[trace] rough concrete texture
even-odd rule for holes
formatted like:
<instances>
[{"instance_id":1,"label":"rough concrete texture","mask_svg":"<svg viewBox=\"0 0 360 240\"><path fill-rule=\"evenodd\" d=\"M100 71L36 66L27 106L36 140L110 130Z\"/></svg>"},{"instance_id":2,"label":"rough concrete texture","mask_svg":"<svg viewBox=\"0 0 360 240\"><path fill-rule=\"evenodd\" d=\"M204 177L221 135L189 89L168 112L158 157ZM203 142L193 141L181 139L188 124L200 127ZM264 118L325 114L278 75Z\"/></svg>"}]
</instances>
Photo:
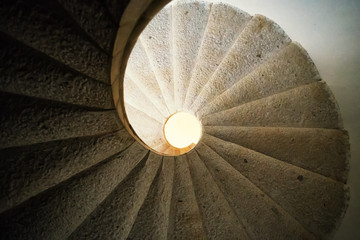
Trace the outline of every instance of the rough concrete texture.
<instances>
[{"instance_id":1,"label":"rough concrete texture","mask_svg":"<svg viewBox=\"0 0 360 240\"><path fill-rule=\"evenodd\" d=\"M208 81L205 86L201 86L202 89L191 107L192 112L196 112L204 106L208 102L213 100L218 95L225 91L248 73L257 67L262 63L271 58L281 49L290 43L291 41L281 28L272 21L261 15L255 15L248 23L240 34L238 38L226 55L219 66Z\"/></svg>"},{"instance_id":2,"label":"rough concrete texture","mask_svg":"<svg viewBox=\"0 0 360 240\"><path fill-rule=\"evenodd\" d=\"M197 203L189 168L185 154L175 158L175 170L173 190L171 209L169 221L169 226L168 239L207 239L202 225L202 220Z\"/></svg>"},{"instance_id":3,"label":"rough concrete texture","mask_svg":"<svg viewBox=\"0 0 360 240\"><path fill-rule=\"evenodd\" d=\"M113 108L110 86L104 83L95 80L77 72L66 66L33 49L26 46L2 33L0 33L0 74L1 78L0 87L1 91L33 97L46 99L90 107L108 109Z\"/></svg>"},{"instance_id":4,"label":"rough concrete texture","mask_svg":"<svg viewBox=\"0 0 360 240\"><path fill-rule=\"evenodd\" d=\"M96 0L85 1L81 0L58 0L62 7L69 12L74 19L85 32L103 49L111 55L113 43L116 33L118 26L113 21L111 17L108 13L106 8L100 1Z\"/></svg>"},{"instance_id":5,"label":"rough concrete texture","mask_svg":"<svg viewBox=\"0 0 360 240\"><path fill-rule=\"evenodd\" d=\"M108 160L97 165L83 172L63 183L31 199L18 207L6 212L0 216L0 237L3 239L66 239L86 218L124 179L130 172L149 152L136 141L130 148Z\"/></svg>"},{"instance_id":6,"label":"rough concrete texture","mask_svg":"<svg viewBox=\"0 0 360 240\"><path fill-rule=\"evenodd\" d=\"M2 183L0 187L1 196L0 201L0 213L17 205L30 198L62 182L76 174L108 158L129 146L134 140L124 128L123 130L113 133L104 135L70 139L68 140L50 142L28 146L12 148L0 151L0 154L3 159L0 163L1 181Z\"/></svg>"},{"instance_id":7,"label":"rough concrete texture","mask_svg":"<svg viewBox=\"0 0 360 240\"><path fill-rule=\"evenodd\" d=\"M129 233L134 223L140 208L143 204L152 183L161 165L162 160L162 156L152 153L151 152L145 164L139 164L128 176L106 199L72 234L69 239L127 239Z\"/></svg>"},{"instance_id":8,"label":"rough concrete texture","mask_svg":"<svg viewBox=\"0 0 360 240\"><path fill-rule=\"evenodd\" d=\"M142 91L150 100L149 104L153 103L158 109L162 115L166 117L170 115L170 113L166 106L163 96L156 77L148 58L146 51L140 41L138 41L134 48L128 61L126 73L131 79L138 87L137 91ZM128 78L124 78L124 87L126 88ZM124 91L129 91L132 89L127 89ZM143 108L147 108L144 105Z\"/></svg>"},{"instance_id":9,"label":"rough concrete texture","mask_svg":"<svg viewBox=\"0 0 360 240\"><path fill-rule=\"evenodd\" d=\"M1 105L0 107L1 113L0 120L0 149L38 143L77 137L101 134L114 131L119 129L115 111L95 111L84 108L74 106L60 103L4 93L0 93L0 99Z\"/></svg>"},{"instance_id":10,"label":"rough concrete texture","mask_svg":"<svg viewBox=\"0 0 360 240\"><path fill-rule=\"evenodd\" d=\"M150 63L156 76L156 78L160 88L167 107L170 113L174 113L176 110L174 103L174 92L173 69L172 65L173 57L170 53L171 53L172 49L172 6L165 8L161 11L153 18L149 24L144 30L140 36L138 41L140 41L146 50ZM128 90L128 86L126 86L125 95Z\"/></svg>"},{"instance_id":11,"label":"rough concrete texture","mask_svg":"<svg viewBox=\"0 0 360 240\"><path fill-rule=\"evenodd\" d=\"M72 68L89 76L97 80L109 83L109 60L108 55L98 49L83 37L66 18L48 9L46 4L39 5L31 2L18 0L12 1L6 0L1 2L3 6L0 9L0 29L16 39L65 64Z\"/></svg>"},{"instance_id":12,"label":"rough concrete texture","mask_svg":"<svg viewBox=\"0 0 360 240\"><path fill-rule=\"evenodd\" d=\"M219 3L214 3L212 6L206 28L203 37L202 44L197 57L195 66L193 68L189 86L184 104L184 109L188 109L196 98L203 87L211 77L221 63L223 59L237 39L239 35L243 30L245 26L251 18L249 14L225 4Z\"/></svg>"},{"instance_id":13,"label":"rough concrete texture","mask_svg":"<svg viewBox=\"0 0 360 240\"><path fill-rule=\"evenodd\" d=\"M222 191L215 182L207 168L196 152L192 151L186 155L189 165L191 176L199 210L202 218L204 230L205 230L207 239L250 239L246 229L240 222L234 211L229 204Z\"/></svg>"},{"instance_id":14,"label":"rough concrete texture","mask_svg":"<svg viewBox=\"0 0 360 240\"><path fill-rule=\"evenodd\" d=\"M333 128L337 129L342 127L342 123L338 109L332 94L324 82L318 82L301 86L291 90L247 103L231 109L208 115L201 119L202 125L235 126L252 126L275 127L295 127L318 128Z\"/></svg>"},{"instance_id":15,"label":"rough concrete texture","mask_svg":"<svg viewBox=\"0 0 360 240\"><path fill-rule=\"evenodd\" d=\"M350 150L348 134L341 130L310 128L274 128L252 127L237 127L215 126L205 126L204 132L217 138L237 144L277 159L320 174L338 181L346 183L348 170L348 165Z\"/></svg>"},{"instance_id":16,"label":"rough concrete texture","mask_svg":"<svg viewBox=\"0 0 360 240\"><path fill-rule=\"evenodd\" d=\"M281 161L229 142L205 135L203 136L204 142L208 145L218 154L227 161L237 170L273 200L298 221L311 233L320 239L328 239L332 237L336 228L339 224L338 219L341 219L346 208L345 203L348 197L347 190L343 183L337 181Z\"/></svg>"},{"instance_id":17,"label":"rough concrete texture","mask_svg":"<svg viewBox=\"0 0 360 240\"><path fill-rule=\"evenodd\" d=\"M304 49L299 45L293 42L292 42L273 57L259 66L220 95L200 109L196 114L199 118L208 114L232 108L248 102L256 100L306 84L320 80L319 74L314 64Z\"/></svg>"},{"instance_id":18,"label":"rough concrete texture","mask_svg":"<svg viewBox=\"0 0 360 240\"><path fill-rule=\"evenodd\" d=\"M120 1L116 0L103 0L104 4L105 4L106 8L109 12L114 22L119 26L120 20L127 6L131 0L124 0Z\"/></svg>"},{"instance_id":19,"label":"rough concrete texture","mask_svg":"<svg viewBox=\"0 0 360 240\"><path fill-rule=\"evenodd\" d=\"M214 180L237 215L242 224L246 229L250 239L300 239L316 239L316 237L303 228L300 223L290 215L286 211L252 183L244 176L235 169L218 155L209 147L202 143L195 149L209 170Z\"/></svg>"},{"instance_id":20,"label":"rough concrete texture","mask_svg":"<svg viewBox=\"0 0 360 240\"><path fill-rule=\"evenodd\" d=\"M206 28L212 4L201 2L193 2L181 3L172 4L172 18L173 50L172 54L173 58L174 84L174 97L175 105L178 110L181 110L184 101L191 77L192 69L196 64L197 56L202 44L203 35Z\"/></svg>"},{"instance_id":21,"label":"rough concrete texture","mask_svg":"<svg viewBox=\"0 0 360 240\"><path fill-rule=\"evenodd\" d=\"M174 175L174 157L164 157L162 164L161 171L154 181L150 189L147 197L144 203L139 212L132 229L127 239L166 239L169 223L169 218L171 202L172 190Z\"/></svg>"}]
</instances>

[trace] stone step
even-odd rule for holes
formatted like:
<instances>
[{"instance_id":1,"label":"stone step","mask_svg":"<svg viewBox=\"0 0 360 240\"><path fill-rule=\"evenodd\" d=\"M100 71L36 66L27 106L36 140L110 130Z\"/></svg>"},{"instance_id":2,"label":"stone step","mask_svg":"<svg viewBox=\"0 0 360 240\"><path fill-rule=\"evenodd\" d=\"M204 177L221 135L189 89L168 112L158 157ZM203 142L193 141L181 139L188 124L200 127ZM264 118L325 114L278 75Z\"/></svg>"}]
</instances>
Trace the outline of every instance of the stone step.
<instances>
[{"instance_id":1,"label":"stone step","mask_svg":"<svg viewBox=\"0 0 360 240\"><path fill-rule=\"evenodd\" d=\"M295 219L285 211L269 197L265 194L245 177L217 154L209 147L202 143L197 146L196 151L209 170L218 187L219 187L227 200L234 210L240 221L247 231L250 239L300 239L317 239L310 233Z\"/></svg>"},{"instance_id":2,"label":"stone step","mask_svg":"<svg viewBox=\"0 0 360 240\"><path fill-rule=\"evenodd\" d=\"M5 93L0 93L1 110L0 123L0 149L46 142L71 138L97 135L115 131L122 127L117 119L116 111L112 110L102 111L89 109L61 103Z\"/></svg>"},{"instance_id":3,"label":"stone step","mask_svg":"<svg viewBox=\"0 0 360 240\"><path fill-rule=\"evenodd\" d=\"M251 239L243 225L240 222L234 211L229 204L227 200L224 196L220 188L218 187L210 173L195 151L192 151L187 154L191 177L198 205L203 223L203 227L206 234L206 239Z\"/></svg>"},{"instance_id":4,"label":"stone step","mask_svg":"<svg viewBox=\"0 0 360 240\"><path fill-rule=\"evenodd\" d=\"M225 110L249 102L282 92L309 83L319 81L320 77L315 65L314 64L307 53L299 44L293 42L280 51L272 58L260 65L247 75L214 99L213 101L207 104L195 114L200 118L209 114Z\"/></svg>"},{"instance_id":5,"label":"stone step","mask_svg":"<svg viewBox=\"0 0 360 240\"><path fill-rule=\"evenodd\" d=\"M18 147L2 150L0 154L4 159L0 162L1 181L2 183L0 189L1 194L0 203L0 213L18 205L28 199L66 180L80 172L126 149L134 140L126 130L122 130L110 134L64 140L33 145L22 147Z\"/></svg>"},{"instance_id":6,"label":"stone step","mask_svg":"<svg viewBox=\"0 0 360 240\"><path fill-rule=\"evenodd\" d=\"M157 174L162 161L162 156L150 153L149 157L146 162L144 167L140 166L138 167L111 193L101 205L97 207L95 211L72 233L69 239L127 239L133 225L137 217L139 210L143 204L153 180Z\"/></svg>"},{"instance_id":7,"label":"stone step","mask_svg":"<svg viewBox=\"0 0 360 240\"><path fill-rule=\"evenodd\" d=\"M163 160L160 174L151 187L142 207L140 209L137 217L129 235L128 234L128 239L165 239L167 238L169 223L169 218L171 202L172 190L174 175L174 157L164 157Z\"/></svg>"},{"instance_id":8,"label":"stone step","mask_svg":"<svg viewBox=\"0 0 360 240\"><path fill-rule=\"evenodd\" d=\"M170 113L166 106L164 99L155 74L152 68L151 62L149 60L148 55L141 42L139 40L134 47L129 58L126 70L126 73L131 79L138 87L135 91L138 92L140 91L150 99L151 103L155 105L162 115L166 117L170 115ZM124 82L125 88L128 83L128 79L125 77ZM143 108L145 109L148 105L144 105ZM125 90L130 92L130 89Z\"/></svg>"},{"instance_id":9,"label":"stone step","mask_svg":"<svg viewBox=\"0 0 360 240\"><path fill-rule=\"evenodd\" d=\"M284 162L232 143L215 138L208 135L203 135L204 143L211 147L215 152L223 158L244 176L261 190L305 227L310 232L320 239L330 239L333 235L339 224L338 220L342 217L345 211L346 207L344 203L348 201L348 188L342 183L337 181Z\"/></svg>"},{"instance_id":10,"label":"stone step","mask_svg":"<svg viewBox=\"0 0 360 240\"><path fill-rule=\"evenodd\" d=\"M197 62L197 57L203 43L203 37L207 24L212 5L204 2L179 2L172 5L172 24L173 46L173 52L174 90L174 98L176 109L181 112L186 95L186 94L190 81L193 69Z\"/></svg>"},{"instance_id":11,"label":"stone step","mask_svg":"<svg viewBox=\"0 0 360 240\"><path fill-rule=\"evenodd\" d=\"M184 104L184 109L189 109L189 108L200 92L203 87L211 77L221 63L223 59L248 22L251 18L250 15L240 10L228 5L221 3L214 3L212 6L208 21L204 34L201 47L197 56L195 66L192 73Z\"/></svg>"},{"instance_id":12,"label":"stone step","mask_svg":"<svg viewBox=\"0 0 360 240\"><path fill-rule=\"evenodd\" d=\"M282 127L294 127L317 128L332 128L337 129L342 128L342 123L336 102L331 92L323 81L301 86L294 89L271 96L257 100L223 111L205 116L202 120L203 125L222 126L245 126Z\"/></svg>"},{"instance_id":13,"label":"stone step","mask_svg":"<svg viewBox=\"0 0 360 240\"><path fill-rule=\"evenodd\" d=\"M170 218L169 217L170 226L168 235L168 239L207 239L202 225L202 221L197 202L187 160L185 155L182 155L175 158L175 171L173 191Z\"/></svg>"},{"instance_id":14,"label":"stone step","mask_svg":"<svg viewBox=\"0 0 360 240\"><path fill-rule=\"evenodd\" d=\"M126 177L139 162L147 158L148 150L144 149L139 143L135 142L127 150L100 164L77 175L65 182L45 192L34 197L15 208L0 215L0 239L66 239L106 198Z\"/></svg>"},{"instance_id":15,"label":"stone step","mask_svg":"<svg viewBox=\"0 0 360 240\"><path fill-rule=\"evenodd\" d=\"M146 51L148 55L149 61L152 65L155 75L163 96L168 109L171 114L177 111L174 104L174 90L173 71L172 40L173 42L172 33L172 7L165 7L152 19L150 24L146 27L142 33L139 38Z\"/></svg>"},{"instance_id":16,"label":"stone step","mask_svg":"<svg viewBox=\"0 0 360 240\"><path fill-rule=\"evenodd\" d=\"M346 183L350 153L349 138L347 133L341 130L325 129L295 128L245 127L235 127L208 126L203 129L208 134L226 141L231 142L264 154L277 159L325 176L333 179L339 181Z\"/></svg>"},{"instance_id":17,"label":"stone step","mask_svg":"<svg viewBox=\"0 0 360 240\"><path fill-rule=\"evenodd\" d=\"M225 91L261 64L271 58L284 47L292 41L276 23L265 17L260 15L255 15L247 24L244 29L240 34L238 38L221 62L219 66L208 81L204 86L190 108L193 112L197 112L209 102Z\"/></svg>"},{"instance_id":18,"label":"stone step","mask_svg":"<svg viewBox=\"0 0 360 240\"><path fill-rule=\"evenodd\" d=\"M85 39L81 32L76 30L70 20L58 13L54 12L52 8L47 8L48 4L37 4L37 1L32 2L17 0L11 1L5 0L0 10L0 30L29 46L70 67L88 76L100 81L110 83L109 64L109 56L92 44L92 42Z\"/></svg>"},{"instance_id":19,"label":"stone step","mask_svg":"<svg viewBox=\"0 0 360 240\"><path fill-rule=\"evenodd\" d=\"M74 70L66 65L59 62L43 54L0 32L0 49L1 53L0 58L1 63L0 70L1 79L0 90L6 92L44 99L101 109L110 109L114 108L112 102L111 90L109 85L95 80Z\"/></svg>"}]
</instances>

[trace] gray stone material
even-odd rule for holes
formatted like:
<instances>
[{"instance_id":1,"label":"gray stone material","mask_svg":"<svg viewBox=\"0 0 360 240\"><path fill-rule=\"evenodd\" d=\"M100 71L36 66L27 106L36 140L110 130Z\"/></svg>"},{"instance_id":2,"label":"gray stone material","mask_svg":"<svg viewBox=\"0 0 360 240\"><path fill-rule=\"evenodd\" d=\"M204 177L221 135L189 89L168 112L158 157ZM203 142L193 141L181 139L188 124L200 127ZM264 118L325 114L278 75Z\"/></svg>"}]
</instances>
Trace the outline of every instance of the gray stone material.
<instances>
[{"instance_id":1,"label":"gray stone material","mask_svg":"<svg viewBox=\"0 0 360 240\"><path fill-rule=\"evenodd\" d=\"M195 149L207 167L216 183L223 193L225 197L236 213L239 219L246 229L250 239L295 239L301 240L306 239L316 239L316 237L305 229L297 220L290 215L280 206L228 163L218 155L209 147L202 143Z\"/></svg>"},{"instance_id":2,"label":"gray stone material","mask_svg":"<svg viewBox=\"0 0 360 240\"><path fill-rule=\"evenodd\" d=\"M130 233L127 239L166 239L168 230L169 222L169 217L171 201L173 181L174 175L174 157L164 157L163 160L161 170L150 189L147 197L137 216L136 220Z\"/></svg>"},{"instance_id":3,"label":"gray stone material","mask_svg":"<svg viewBox=\"0 0 360 240\"><path fill-rule=\"evenodd\" d=\"M111 132L119 129L115 111L96 111L65 104L55 102L36 99L10 94L1 93L0 98L1 105L0 108L1 113L0 120L0 149L19 146L77 137L88 136Z\"/></svg>"},{"instance_id":4,"label":"gray stone material","mask_svg":"<svg viewBox=\"0 0 360 240\"><path fill-rule=\"evenodd\" d=\"M235 127L205 126L204 132L217 138L237 144L277 159L320 174L338 181L346 183L348 170L348 163L350 156L349 138L346 132L339 130L311 128L274 128L252 127Z\"/></svg>"},{"instance_id":5,"label":"gray stone material","mask_svg":"<svg viewBox=\"0 0 360 240\"><path fill-rule=\"evenodd\" d=\"M342 183L334 180L270 157L235 144L211 137L211 138L206 135L203 138L205 143L211 147L214 151L227 161L237 170L255 185L304 226L310 232L320 239L330 239L333 235L336 228L346 209L346 202L348 198L348 191L346 186Z\"/></svg>"},{"instance_id":6,"label":"gray stone material","mask_svg":"<svg viewBox=\"0 0 360 240\"><path fill-rule=\"evenodd\" d=\"M284 48L270 59L262 64L237 82L220 95L216 97L213 101L206 104L195 114L200 118L206 115L216 112L232 108L248 102L263 98L272 95L309 83L319 81L320 77L316 67L304 49L298 44L293 42Z\"/></svg>"},{"instance_id":7,"label":"gray stone material","mask_svg":"<svg viewBox=\"0 0 360 240\"><path fill-rule=\"evenodd\" d=\"M86 40L65 19L46 8L35 3L26 2L19 0L9 1L11 0L4 0L0 10L0 30L6 33L27 45L32 47L78 71L83 73L97 80L109 83L110 81L109 73L110 61L109 56L92 45L92 43Z\"/></svg>"},{"instance_id":8,"label":"gray stone material","mask_svg":"<svg viewBox=\"0 0 360 240\"><path fill-rule=\"evenodd\" d=\"M111 87L108 85L95 80L77 72L66 66L46 56L31 48L25 46L0 32L0 59L1 63L0 68L0 90L6 92L40 98L90 107L108 109L113 108L111 92Z\"/></svg>"},{"instance_id":9,"label":"gray stone material","mask_svg":"<svg viewBox=\"0 0 360 240\"><path fill-rule=\"evenodd\" d=\"M72 234L68 239L127 239L129 233L137 217L138 212L144 201L151 185L162 163L162 156L151 153L150 154L145 164L139 164L133 171L106 199Z\"/></svg>"},{"instance_id":10,"label":"gray stone material","mask_svg":"<svg viewBox=\"0 0 360 240\"><path fill-rule=\"evenodd\" d=\"M149 152L138 143L135 143L127 150L100 164L95 166L90 169L47 191L33 198L12 210L0 215L0 239L66 239L86 218L90 213L94 211L99 204L104 201L109 194L123 181L130 172Z\"/></svg>"},{"instance_id":11,"label":"gray stone material","mask_svg":"<svg viewBox=\"0 0 360 240\"><path fill-rule=\"evenodd\" d=\"M206 239L250 239L246 229L240 222L238 218L221 191L203 162L194 150L187 155L187 159L189 163L190 171L198 206L202 217L203 225L206 235Z\"/></svg>"},{"instance_id":12,"label":"gray stone material","mask_svg":"<svg viewBox=\"0 0 360 240\"><path fill-rule=\"evenodd\" d=\"M0 151L1 158L0 167L0 182L2 183L0 187L0 212L3 212L48 189L64 181L82 171L106 159L128 147L134 140L127 131L124 129L115 133L105 135L71 139L21 147L12 148Z\"/></svg>"},{"instance_id":13,"label":"gray stone material","mask_svg":"<svg viewBox=\"0 0 360 240\"><path fill-rule=\"evenodd\" d=\"M318 128L333 128L335 129L342 128L342 121L335 101L332 94L324 82L318 82L306 85L281 93L254 101L226 110L216 113L208 115L201 119L203 125L232 126L252 126L275 127L295 127Z\"/></svg>"},{"instance_id":14,"label":"gray stone material","mask_svg":"<svg viewBox=\"0 0 360 240\"><path fill-rule=\"evenodd\" d=\"M113 21L107 10L101 2L101 0L86 0L88 1L80 0L57 0L71 15L84 31L91 36L92 39L98 43L100 47L104 49L106 52L111 54L113 42L115 38L116 31L118 26Z\"/></svg>"},{"instance_id":15,"label":"gray stone material","mask_svg":"<svg viewBox=\"0 0 360 240\"><path fill-rule=\"evenodd\" d=\"M175 158L175 170L173 190L170 219L169 217L170 226L168 234L168 239L207 239L202 225L202 220L198 206L196 198L188 164L186 156L182 155Z\"/></svg>"},{"instance_id":16,"label":"gray stone material","mask_svg":"<svg viewBox=\"0 0 360 240\"><path fill-rule=\"evenodd\" d=\"M115 23L119 25L121 17L127 6L131 0L120 0L122 1L116 0L100 0L103 1L113 19Z\"/></svg>"}]
</instances>

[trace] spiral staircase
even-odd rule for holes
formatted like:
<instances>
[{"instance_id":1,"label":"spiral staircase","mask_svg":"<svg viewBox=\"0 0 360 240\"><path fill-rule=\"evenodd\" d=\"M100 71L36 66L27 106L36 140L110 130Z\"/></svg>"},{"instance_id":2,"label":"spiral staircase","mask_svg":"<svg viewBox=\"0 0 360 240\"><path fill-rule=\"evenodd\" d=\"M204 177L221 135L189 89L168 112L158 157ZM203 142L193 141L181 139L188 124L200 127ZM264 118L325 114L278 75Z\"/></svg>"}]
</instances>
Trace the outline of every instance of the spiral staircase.
<instances>
[{"instance_id":1,"label":"spiral staircase","mask_svg":"<svg viewBox=\"0 0 360 240\"><path fill-rule=\"evenodd\" d=\"M0 60L0 96L1 100L0 147L1 196L0 203L0 239L331 239L346 210L348 198L347 178L349 154L349 140L332 94L304 49L290 39L278 25L261 15L252 16L228 5L186 1L167 4L167 0L132 0L127 1L105 0L34 0L5 0L0 2ZM169 116L179 110L194 114L203 124L203 136L195 148L175 149L164 139L163 126Z\"/></svg>"}]
</instances>

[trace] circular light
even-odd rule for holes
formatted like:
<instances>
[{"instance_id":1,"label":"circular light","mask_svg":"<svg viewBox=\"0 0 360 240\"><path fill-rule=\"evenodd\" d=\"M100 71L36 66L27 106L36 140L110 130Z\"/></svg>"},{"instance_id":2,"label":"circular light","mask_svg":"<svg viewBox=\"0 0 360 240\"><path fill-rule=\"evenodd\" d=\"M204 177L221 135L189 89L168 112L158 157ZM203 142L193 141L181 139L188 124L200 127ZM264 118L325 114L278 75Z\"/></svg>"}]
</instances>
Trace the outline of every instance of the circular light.
<instances>
[{"instance_id":1,"label":"circular light","mask_svg":"<svg viewBox=\"0 0 360 240\"><path fill-rule=\"evenodd\" d=\"M191 146L193 146L197 144L201 137L202 129L200 122L194 115L184 112L179 112L170 116L167 120L164 125L164 135L169 144L176 148L185 148Z\"/></svg>"}]
</instances>

